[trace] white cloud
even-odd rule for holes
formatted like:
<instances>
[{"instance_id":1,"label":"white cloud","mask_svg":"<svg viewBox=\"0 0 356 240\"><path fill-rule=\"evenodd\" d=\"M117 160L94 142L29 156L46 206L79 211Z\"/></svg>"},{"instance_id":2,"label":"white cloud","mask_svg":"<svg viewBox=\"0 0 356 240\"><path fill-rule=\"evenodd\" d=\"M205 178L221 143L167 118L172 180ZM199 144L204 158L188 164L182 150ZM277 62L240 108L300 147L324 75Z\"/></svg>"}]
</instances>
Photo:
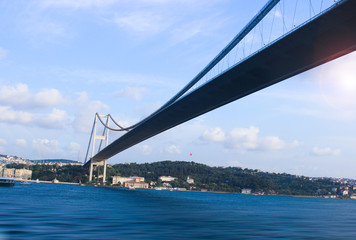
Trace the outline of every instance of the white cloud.
<instances>
[{"instance_id":1,"label":"white cloud","mask_svg":"<svg viewBox=\"0 0 356 240\"><path fill-rule=\"evenodd\" d=\"M140 150L142 154L146 155L150 155L152 151L152 147L151 147L148 145L141 145L143 146L139 146L139 150Z\"/></svg>"},{"instance_id":2,"label":"white cloud","mask_svg":"<svg viewBox=\"0 0 356 240\"><path fill-rule=\"evenodd\" d=\"M32 122L34 118L33 114L27 112L21 111L16 111L11 108L12 107L4 106L0 106L0 122L16 123L21 124L28 124Z\"/></svg>"},{"instance_id":3,"label":"white cloud","mask_svg":"<svg viewBox=\"0 0 356 240\"><path fill-rule=\"evenodd\" d=\"M45 157L52 154L56 154L59 153L58 145L59 145L57 140L41 139L34 139L32 142L32 146L34 150L38 152L38 153L41 157Z\"/></svg>"},{"instance_id":4,"label":"white cloud","mask_svg":"<svg viewBox=\"0 0 356 240\"><path fill-rule=\"evenodd\" d=\"M7 144L7 141L5 139L1 139L0 137L0 144L3 145Z\"/></svg>"},{"instance_id":5,"label":"white cloud","mask_svg":"<svg viewBox=\"0 0 356 240\"><path fill-rule=\"evenodd\" d=\"M0 146L0 153L5 153L5 148L2 146Z\"/></svg>"},{"instance_id":6,"label":"white cloud","mask_svg":"<svg viewBox=\"0 0 356 240\"><path fill-rule=\"evenodd\" d=\"M74 142L70 142L69 147L69 152L72 154L78 154L81 149L81 145L78 143Z\"/></svg>"},{"instance_id":7,"label":"white cloud","mask_svg":"<svg viewBox=\"0 0 356 240\"><path fill-rule=\"evenodd\" d=\"M223 144L225 148L232 149L236 149L242 151L276 151L286 149L286 148L297 147L301 144L296 140L291 143L287 143L281 139L277 136L259 137L260 130L256 127L252 126L248 128L236 128L227 133L226 133L220 128L216 128L204 131L200 138L201 140L209 142L219 142Z\"/></svg>"},{"instance_id":8,"label":"white cloud","mask_svg":"<svg viewBox=\"0 0 356 240\"><path fill-rule=\"evenodd\" d=\"M291 144L292 147L298 147L302 145L302 142L298 141L299 140L294 140Z\"/></svg>"},{"instance_id":9,"label":"white cloud","mask_svg":"<svg viewBox=\"0 0 356 240\"><path fill-rule=\"evenodd\" d=\"M238 128L234 129L230 132L226 142L225 141L225 146L229 148L252 150L256 149L258 145L258 137L259 129L255 127L251 126L250 128Z\"/></svg>"},{"instance_id":10,"label":"white cloud","mask_svg":"<svg viewBox=\"0 0 356 240\"><path fill-rule=\"evenodd\" d=\"M341 150L339 149L332 149L328 147L323 148L315 147L311 150L312 155L319 156L336 156L340 154L341 152Z\"/></svg>"},{"instance_id":11,"label":"white cloud","mask_svg":"<svg viewBox=\"0 0 356 240\"><path fill-rule=\"evenodd\" d=\"M51 107L63 104L67 102L62 96L60 92L56 89L43 89L33 95L29 90L26 84L20 83L14 86L6 86L4 85L0 87L0 104L10 106L16 108L42 108Z\"/></svg>"},{"instance_id":12,"label":"white cloud","mask_svg":"<svg viewBox=\"0 0 356 240\"><path fill-rule=\"evenodd\" d=\"M51 128L55 129L67 127L71 125L79 132L86 132L90 131L93 117L96 112L105 113L108 111L108 106L98 101L94 101L90 100L86 92L82 92L76 100L71 102L63 98L60 92L55 89L43 89L34 95L30 93L26 84L19 84L14 87L10 86L2 86L0 89L0 103L5 106L0 105L0 122L5 122L15 124L20 124L28 126L36 126L44 128ZM54 107L48 113L49 107L57 106L63 104L71 106L77 111L73 120L65 111ZM29 111L16 110L16 108L26 109ZM124 125L129 125L125 122L120 122Z\"/></svg>"},{"instance_id":13,"label":"white cloud","mask_svg":"<svg viewBox=\"0 0 356 240\"><path fill-rule=\"evenodd\" d=\"M166 146L165 151L171 154L180 154L181 152L180 147L175 145L171 145L167 147Z\"/></svg>"},{"instance_id":14,"label":"white cloud","mask_svg":"<svg viewBox=\"0 0 356 240\"><path fill-rule=\"evenodd\" d=\"M109 108L108 106L99 101L94 101L90 100L88 95L86 92L82 92L76 101L76 106L78 109L73 122L73 126L76 131L86 133L91 131L94 117L96 112L100 113L104 113L108 112Z\"/></svg>"},{"instance_id":15,"label":"white cloud","mask_svg":"<svg viewBox=\"0 0 356 240\"><path fill-rule=\"evenodd\" d=\"M0 60L6 58L6 57L8 53L8 51L0 47Z\"/></svg>"},{"instance_id":16,"label":"white cloud","mask_svg":"<svg viewBox=\"0 0 356 240\"><path fill-rule=\"evenodd\" d=\"M16 139L15 142L16 146L21 147L23 148L27 146L27 141L24 139Z\"/></svg>"},{"instance_id":17,"label":"white cloud","mask_svg":"<svg viewBox=\"0 0 356 240\"><path fill-rule=\"evenodd\" d=\"M202 138L202 140L217 142L221 142L225 141L226 137L224 132L223 132L221 128L218 127L213 129L207 130L205 130L201 138Z\"/></svg>"},{"instance_id":18,"label":"white cloud","mask_svg":"<svg viewBox=\"0 0 356 240\"><path fill-rule=\"evenodd\" d=\"M70 124L70 120L65 111L54 108L51 112L47 114L42 114L44 113L34 115L33 113L22 111L15 110L8 106L0 106L0 122L5 122L13 124L19 124L27 126L36 126L44 128L48 128L57 129L66 127Z\"/></svg>"},{"instance_id":19,"label":"white cloud","mask_svg":"<svg viewBox=\"0 0 356 240\"><path fill-rule=\"evenodd\" d=\"M0 89L0 103L3 104L14 106L26 103L29 99L30 98L30 94L28 88L26 84L22 84L20 83L13 87L14 86L1 86Z\"/></svg>"},{"instance_id":20,"label":"white cloud","mask_svg":"<svg viewBox=\"0 0 356 240\"><path fill-rule=\"evenodd\" d=\"M57 129L66 127L69 123L70 121L66 111L54 108L49 114L42 116L35 121L34 123L41 127Z\"/></svg>"},{"instance_id":21,"label":"white cloud","mask_svg":"<svg viewBox=\"0 0 356 240\"><path fill-rule=\"evenodd\" d=\"M137 101L141 100L144 93L148 91L146 90L148 89L144 88L126 87L126 88L122 90L115 93L114 94L114 95L119 97L133 99Z\"/></svg>"},{"instance_id":22,"label":"white cloud","mask_svg":"<svg viewBox=\"0 0 356 240\"><path fill-rule=\"evenodd\" d=\"M260 144L261 148L266 150L268 151L272 151L284 149L286 147L286 143L278 137L276 136L270 136L263 139L261 139L261 143Z\"/></svg>"},{"instance_id":23,"label":"white cloud","mask_svg":"<svg viewBox=\"0 0 356 240\"><path fill-rule=\"evenodd\" d=\"M54 122L56 123L61 122L66 119L67 115L65 111L63 110L61 110L54 108L50 114L49 114L47 118L48 118L50 122Z\"/></svg>"},{"instance_id":24,"label":"white cloud","mask_svg":"<svg viewBox=\"0 0 356 240\"><path fill-rule=\"evenodd\" d=\"M35 105L37 106L48 107L55 106L64 103L65 101L62 96L60 92L56 89L44 89L39 92L33 97Z\"/></svg>"},{"instance_id":25,"label":"white cloud","mask_svg":"<svg viewBox=\"0 0 356 240\"><path fill-rule=\"evenodd\" d=\"M121 11L125 14L116 13L116 15L113 19L113 22L120 28L133 33L143 35L153 35L168 31L168 35L170 35L174 43L181 42L190 39L195 36L203 33L214 32L221 24L225 20L224 16L219 15L220 12L216 10L215 6L218 1L180 1L160 1L162 0L149 1L141 0L129 5L123 4L120 6L127 11Z\"/></svg>"}]
</instances>

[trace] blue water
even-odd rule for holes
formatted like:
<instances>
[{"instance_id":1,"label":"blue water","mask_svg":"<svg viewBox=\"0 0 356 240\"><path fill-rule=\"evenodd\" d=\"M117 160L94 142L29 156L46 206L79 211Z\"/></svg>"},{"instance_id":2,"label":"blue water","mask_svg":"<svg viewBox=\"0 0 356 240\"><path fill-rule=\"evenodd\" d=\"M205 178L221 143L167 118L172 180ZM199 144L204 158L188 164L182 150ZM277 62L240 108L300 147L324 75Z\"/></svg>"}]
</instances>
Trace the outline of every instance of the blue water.
<instances>
[{"instance_id":1,"label":"blue water","mask_svg":"<svg viewBox=\"0 0 356 240\"><path fill-rule=\"evenodd\" d=\"M107 188L53 184L34 184L0 188L0 240L9 239L274 239L278 238L291 239L356 239L356 201L350 200L306 198L209 193L156 191L157 190L122 190L115 188Z\"/></svg>"}]
</instances>

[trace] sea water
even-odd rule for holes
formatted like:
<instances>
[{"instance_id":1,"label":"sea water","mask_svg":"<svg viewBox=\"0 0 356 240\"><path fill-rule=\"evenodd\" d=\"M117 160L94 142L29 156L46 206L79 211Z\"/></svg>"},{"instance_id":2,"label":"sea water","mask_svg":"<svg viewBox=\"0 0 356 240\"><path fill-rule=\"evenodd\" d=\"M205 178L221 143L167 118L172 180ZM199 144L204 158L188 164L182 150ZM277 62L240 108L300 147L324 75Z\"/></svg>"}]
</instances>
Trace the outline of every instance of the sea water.
<instances>
[{"instance_id":1,"label":"sea water","mask_svg":"<svg viewBox=\"0 0 356 240\"><path fill-rule=\"evenodd\" d=\"M31 185L16 185L12 187L0 187L0 240L9 239L183 239L323 239L356 239L356 200L350 200L273 196L261 196L234 194L143 190L127 190L116 188L55 184L35 183Z\"/></svg>"}]
</instances>

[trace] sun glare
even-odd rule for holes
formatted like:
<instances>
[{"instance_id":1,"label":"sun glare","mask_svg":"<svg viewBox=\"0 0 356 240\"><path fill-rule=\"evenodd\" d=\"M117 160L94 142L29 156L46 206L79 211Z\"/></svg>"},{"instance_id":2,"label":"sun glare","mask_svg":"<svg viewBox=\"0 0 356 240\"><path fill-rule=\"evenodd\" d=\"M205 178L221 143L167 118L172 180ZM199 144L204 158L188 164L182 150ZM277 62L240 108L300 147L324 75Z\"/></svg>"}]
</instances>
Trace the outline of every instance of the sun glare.
<instances>
[{"instance_id":1,"label":"sun glare","mask_svg":"<svg viewBox=\"0 0 356 240\"><path fill-rule=\"evenodd\" d=\"M322 68L318 79L319 81L319 87L324 99L330 106L339 110L356 111L356 54L352 53L325 65Z\"/></svg>"},{"instance_id":2,"label":"sun glare","mask_svg":"<svg viewBox=\"0 0 356 240\"><path fill-rule=\"evenodd\" d=\"M338 80L338 87L340 88L340 92L344 92L350 94L355 94L356 89L356 73L354 69L351 69L351 70L344 72L342 76ZM354 68L356 67L355 65ZM355 95L353 96L356 97Z\"/></svg>"}]
</instances>

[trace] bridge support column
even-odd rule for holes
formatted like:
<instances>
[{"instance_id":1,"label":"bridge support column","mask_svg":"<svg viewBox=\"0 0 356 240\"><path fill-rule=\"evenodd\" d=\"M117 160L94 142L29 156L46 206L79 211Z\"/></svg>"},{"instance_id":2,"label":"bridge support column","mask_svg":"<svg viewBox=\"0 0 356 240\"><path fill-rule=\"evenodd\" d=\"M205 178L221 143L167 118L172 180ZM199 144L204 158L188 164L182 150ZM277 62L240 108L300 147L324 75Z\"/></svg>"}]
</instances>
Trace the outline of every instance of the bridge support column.
<instances>
[{"instance_id":1,"label":"bridge support column","mask_svg":"<svg viewBox=\"0 0 356 240\"><path fill-rule=\"evenodd\" d=\"M103 184L107 183L106 182L106 176L107 164L107 160L104 160L103 163L104 166L103 169L104 167L103 172Z\"/></svg>"},{"instance_id":2,"label":"bridge support column","mask_svg":"<svg viewBox=\"0 0 356 240\"><path fill-rule=\"evenodd\" d=\"M97 168L98 176L99 179L99 171L98 166L103 166L103 173L102 177L103 177L102 183L105 184L106 182L106 178L107 164L107 160L102 161L100 162L96 162L92 160L91 159L89 174L89 182L90 184L93 180L93 176L94 166L98 167Z\"/></svg>"},{"instance_id":3,"label":"bridge support column","mask_svg":"<svg viewBox=\"0 0 356 240\"><path fill-rule=\"evenodd\" d=\"M96 146L98 150L99 153L104 142L106 148L107 145L108 147L109 135L109 123L110 115L101 115L97 113L95 116L92 131L89 142L86 156L85 161L86 163L89 153L90 149L90 145L92 147L91 152L91 156L93 157L95 152ZM99 179L99 170L98 166L103 166L103 176L102 174L103 179L102 183L105 184L106 182L107 163L107 159L106 159L102 161L96 161L92 159L90 159L89 181L89 183L92 183L93 179L93 173L95 165L97 167L98 177ZM97 135L97 122L99 119L104 126L105 126L102 135ZM106 118L106 122L105 125L101 119L101 118ZM100 140L99 146L97 146L96 145L96 140Z\"/></svg>"},{"instance_id":4,"label":"bridge support column","mask_svg":"<svg viewBox=\"0 0 356 240\"><path fill-rule=\"evenodd\" d=\"M92 181L93 175L93 164L91 161L90 165L89 176L89 183L93 182Z\"/></svg>"}]
</instances>

